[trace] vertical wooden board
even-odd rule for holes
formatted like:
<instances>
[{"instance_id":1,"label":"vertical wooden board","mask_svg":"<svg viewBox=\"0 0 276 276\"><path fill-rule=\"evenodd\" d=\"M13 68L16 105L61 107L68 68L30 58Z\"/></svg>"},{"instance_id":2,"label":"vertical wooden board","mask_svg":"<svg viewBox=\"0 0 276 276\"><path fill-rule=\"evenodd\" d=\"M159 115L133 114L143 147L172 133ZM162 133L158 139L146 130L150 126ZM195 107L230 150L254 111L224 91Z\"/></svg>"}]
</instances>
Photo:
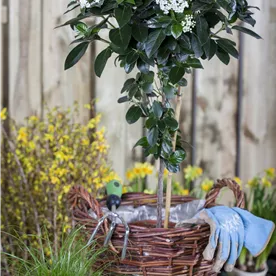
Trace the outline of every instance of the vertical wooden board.
<instances>
[{"instance_id":1,"label":"vertical wooden board","mask_svg":"<svg viewBox=\"0 0 276 276\"><path fill-rule=\"evenodd\" d=\"M89 111L83 108L84 104L89 103L90 99L91 58L89 49L84 56L75 66L64 72L64 64L66 57L70 51L76 44L69 46L69 45L74 38L74 33L69 25L63 28L53 29L57 26L75 16L80 11L71 12L67 15L63 15L69 2L66 0L57 1L53 0L48 0L43 2L43 27L42 31L43 37L43 66L42 70L43 80L43 99L46 105L50 107L57 106L69 107L73 105L74 101L78 101L80 105L80 121L86 121L89 117Z\"/></svg>"},{"instance_id":2,"label":"vertical wooden board","mask_svg":"<svg viewBox=\"0 0 276 276\"><path fill-rule=\"evenodd\" d=\"M41 0L28 0L24 1L14 0L9 1L9 81L10 85L9 89L10 93L9 98L9 108L11 116L21 123L25 117L33 113L40 113L41 93L41 39L40 35L41 31Z\"/></svg>"},{"instance_id":3,"label":"vertical wooden board","mask_svg":"<svg viewBox=\"0 0 276 276\"><path fill-rule=\"evenodd\" d=\"M120 104L116 102L120 96L120 92L125 80L136 74L132 72L130 75L126 75L124 69L119 67L119 63L115 68L114 61L116 56L114 53L107 63L101 78L96 78L96 97L97 99L96 110L102 114L102 121L101 123L106 129L107 140L110 146L109 155L109 159L113 168L122 179L125 179L126 170L132 166L134 159L137 161L141 155L141 152L138 148L133 150L133 147L136 142L142 136L142 129L141 120L132 125L128 125L125 119L125 115L130 105L127 103ZM96 54L99 54L107 45L101 42L96 42ZM103 32L100 34L106 39L108 39L108 34Z\"/></svg>"},{"instance_id":4,"label":"vertical wooden board","mask_svg":"<svg viewBox=\"0 0 276 276\"><path fill-rule=\"evenodd\" d=\"M235 151L236 140L235 122L238 72L238 61L231 57L230 64L227 66L221 63L216 56L210 61L203 62L204 70L198 70L196 87L197 93L197 115L196 138L196 155L197 165L201 166L205 172L207 176L213 179L224 177L233 177L234 173L236 152ZM235 37L236 43L238 40L237 35Z\"/></svg>"},{"instance_id":5,"label":"vertical wooden board","mask_svg":"<svg viewBox=\"0 0 276 276\"><path fill-rule=\"evenodd\" d=\"M3 93L2 78L3 67L2 58L3 53L2 50L2 43L3 39L2 34L2 27L3 23L2 12L3 12L2 7L2 0L0 0L0 81L1 97L0 99L1 103L1 108L2 110L3 103L2 98L3 100Z\"/></svg>"},{"instance_id":6,"label":"vertical wooden board","mask_svg":"<svg viewBox=\"0 0 276 276\"><path fill-rule=\"evenodd\" d=\"M275 0L266 1L256 0L250 0L250 5L255 5L260 7L261 11L256 11L255 19L258 20L254 30L262 36L263 40L255 40L251 37L245 36L244 47L244 65L243 69L244 79L243 119L242 152L242 179L247 180L268 167L276 166L276 124L275 120L276 116L276 109L275 111L276 99L275 89L276 83L276 61L275 57L276 53L276 38L275 31L276 23Z\"/></svg>"}]
</instances>

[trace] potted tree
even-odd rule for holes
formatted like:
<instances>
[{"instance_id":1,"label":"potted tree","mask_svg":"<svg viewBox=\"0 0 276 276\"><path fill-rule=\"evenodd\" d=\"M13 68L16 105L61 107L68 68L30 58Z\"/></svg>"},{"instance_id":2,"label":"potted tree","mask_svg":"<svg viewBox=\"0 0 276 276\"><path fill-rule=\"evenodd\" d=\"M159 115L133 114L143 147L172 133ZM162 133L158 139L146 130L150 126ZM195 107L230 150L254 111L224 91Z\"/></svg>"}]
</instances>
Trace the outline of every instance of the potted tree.
<instances>
[{"instance_id":1,"label":"potted tree","mask_svg":"<svg viewBox=\"0 0 276 276\"><path fill-rule=\"evenodd\" d=\"M236 30L260 39L259 35L247 28L239 25L238 20L254 27L255 21L252 17L252 11L255 7L250 6L246 0L184 0L180 1L172 0L74 0L68 4L69 11L80 8L81 12L77 16L66 22L61 26L69 26L77 32L76 39L71 43L78 44L68 55L65 62L65 70L76 64L85 53L90 43L96 41L104 43L107 47L95 58L94 69L97 76L101 76L108 60L112 55L116 56L115 63L124 69L126 73L132 72L134 68L138 69L136 76L125 81L121 90L121 96L118 100L119 103L126 103L130 105L126 115L126 120L129 124L133 124L143 117L145 122L144 126L147 130L146 136L138 140L135 146L141 146L146 156L153 156L159 163L159 168L157 190L157 196L147 195L142 200L134 195L125 198L125 202L154 203L157 197L157 217L155 230L143 224L133 226L132 233L137 232L132 238L132 248L135 254L136 261L130 259L121 263L120 272L125 271L130 272L143 271L143 275L147 275L147 269L163 275L199 275L203 273L211 272L212 264L197 258L197 254L202 250L209 232L209 228L186 229L178 230L169 227L171 199L172 174L179 171L181 162L185 159L186 153L183 146L178 123L181 104L181 88L187 85L186 75L191 73L193 69L203 69L201 59L209 60L216 56L222 62L227 65L230 61L230 55L235 58L239 56L236 45L231 36ZM79 186L70 191L72 207L81 208L76 212L81 222L91 223L90 229L95 227L95 223L86 213L87 208L94 206L97 217L102 217L101 206L85 191ZM243 207L243 195L233 181L226 180L220 182L209 194L206 206L213 204L219 189L225 186L230 186L235 192L238 207ZM192 235L191 239L198 238L194 245L188 244L191 249L184 252L180 251L173 253L180 245L173 246L179 240L170 238L175 235L180 236ZM163 198L163 176L165 167L169 171L166 188L166 199ZM154 236L157 240L164 239L165 243L153 243L149 254L147 244L152 242ZM174 203L185 202L194 199L173 197ZM117 231L115 244L121 244L121 234ZM162 222L162 209L165 200L165 220ZM173 258L179 258L178 266L172 266ZM108 39L102 35L102 30L106 30L108 34ZM221 33L228 34L229 38L222 37ZM144 263L147 257L149 261L146 268ZM97 18L91 23L86 19ZM161 246L168 246L167 251ZM164 245L169 240L171 244ZM127 265L129 270L123 270ZM161 259L166 255L166 260ZM151 238L147 238L150 232Z\"/></svg>"},{"instance_id":2,"label":"potted tree","mask_svg":"<svg viewBox=\"0 0 276 276\"><path fill-rule=\"evenodd\" d=\"M178 122L181 103L181 87L188 85L184 75L191 73L193 69L203 68L200 59L210 60L215 56L227 65L231 56L238 58L239 54L235 47L236 43L231 38L234 31L239 31L260 39L261 37L251 30L237 24L239 20L252 26L256 25L251 10L256 7L249 6L247 0L184 0L180 1L165 0L73 0L68 4L69 11L80 8L82 12L61 26L69 25L77 32L76 39L71 43L79 43L69 54L65 62L65 70L76 64L85 53L90 43L98 41L106 44L106 48L96 57L94 67L96 75L100 78L108 60L112 55L116 56L115 62L129 74L136 66L138 70L136 77L126 80L121 91L122 96L118 99L119 103L126 103L131 104L126 114L126 121L130 124L137 122L141 117L145 118L145 127L148 131L146 136L141 138L134 146L142 146L146 156L153 155L155 159L159 160L158 197L158 227L162 225L161 212L163 201L163 173L166 166L169 172L167 184L166 203L166 216L164 226L168 227L171 192L172 174L179 171L181 162L185 159L186 153L182 145ZM85 23L85 19L92 17L102 19L91 25ZM103 29L108 30L109 40L105 39L100 35ZM230 38L220 37L221 33L229 34ZM172 105L175 99L177 106Z\"/></svg>"},{"instance_id":3,"label":"potted tree","mask_svg":"<svg viewBox=\"0 0 276 276\"><path fill-rule=\"evenodd\" d=\"M251 211L254 215L276 222L276 188L271 186L275 178L275 168L270 168L266 170L262 176L259 175L248 181L248 196L246 201L247 209ZM255 258L249 254L249 252L244 248L238 260L238 264L232 273L232 275L241 276L263 276L267 275L268 270L266 262L270 253L272 249L276 243L276 232L275 230L266 248L259 256Z\"/></svg>"}]
</instances>

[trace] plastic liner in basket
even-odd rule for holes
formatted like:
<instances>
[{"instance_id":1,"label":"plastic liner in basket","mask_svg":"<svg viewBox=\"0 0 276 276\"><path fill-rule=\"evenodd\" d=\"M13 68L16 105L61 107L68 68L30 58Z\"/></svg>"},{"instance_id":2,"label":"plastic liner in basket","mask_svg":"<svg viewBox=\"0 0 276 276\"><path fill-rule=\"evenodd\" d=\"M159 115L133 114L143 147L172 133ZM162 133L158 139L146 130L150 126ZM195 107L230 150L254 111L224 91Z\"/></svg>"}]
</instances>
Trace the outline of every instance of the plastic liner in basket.
<instances>
[{"instance_id":1,"label":"plastic liner in basket","mask_svg":"<svg viewBox=\"0 0 276 276\"><path fill-rule=\"evenodd\" d=\"M156 220L157 218L157 209L154 207L145 205L136 207L130 205L125 206L121 206L115 211L119 216L123 218L126 223L130 223L139 221ZM177 223L182 222L191 218L203 208L206 200L194 200L189 202L177 205L170 208L170 222ZM95 213L91 208L88 212L93 219L99 219ZM107 207L102 207L103 214L110 212ZM165 210L163 207L162 212L162 218L164 221L165 215ZM121 224L121 220L115 219L117 224Z\"/></svg>"}]
</instances>

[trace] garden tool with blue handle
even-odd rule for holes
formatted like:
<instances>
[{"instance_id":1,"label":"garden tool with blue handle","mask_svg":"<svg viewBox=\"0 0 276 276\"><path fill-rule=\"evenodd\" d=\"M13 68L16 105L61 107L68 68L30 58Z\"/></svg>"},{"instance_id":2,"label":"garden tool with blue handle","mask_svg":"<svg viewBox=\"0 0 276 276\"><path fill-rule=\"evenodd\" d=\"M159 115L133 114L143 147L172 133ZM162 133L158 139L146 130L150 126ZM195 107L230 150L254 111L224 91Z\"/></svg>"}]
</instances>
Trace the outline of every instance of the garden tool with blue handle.
<instances>
[{"instance_id":1,"label":"garden tool with blue handle","mask_svg":"<svg viewBox=\"0 0 276 276\"><path fill-rule=\"evenodd\" d=\"M253 256L259 256L266 247L273 233L275 226L273 222L255 216L249 212L237 207L232 208L224 206L218 206L202 210L191 219L178 223L175 227L180 227L184 224L193 224L206 223L210 225L210 235L209 242L203 253L204 260L212 260L216 254L213 270L218 273L224 265L224 270L228 272L232 271L243 247L247 248Z\"/></svg>"},{"instance_id":2,"label":"garden tool with blue handle","mask_svg":"<svg viewBox=\"0 0 276 276\"><path fill-rule=\"evenodd\" d=\"M120 206L121 202L122 190L122 186L117 180L113 180L108 183L106 187L107 197L106 203L108 208L111 212L106 213L103 217L99 219L98 223L89 240L87 244L88 246L92 242L96 235L96 234L106 218L109 218L111 221L111 225L104 242L104 246L108 245L109 241L110 241L116 226L116 219L119 219L121 221L125 228L125 234L123 247L121 257L122 261L126 256L126 250L128 241L129 231L129 227L128 225L123 218L116 213L116 209Z\"/></svg>"}]
</instances>

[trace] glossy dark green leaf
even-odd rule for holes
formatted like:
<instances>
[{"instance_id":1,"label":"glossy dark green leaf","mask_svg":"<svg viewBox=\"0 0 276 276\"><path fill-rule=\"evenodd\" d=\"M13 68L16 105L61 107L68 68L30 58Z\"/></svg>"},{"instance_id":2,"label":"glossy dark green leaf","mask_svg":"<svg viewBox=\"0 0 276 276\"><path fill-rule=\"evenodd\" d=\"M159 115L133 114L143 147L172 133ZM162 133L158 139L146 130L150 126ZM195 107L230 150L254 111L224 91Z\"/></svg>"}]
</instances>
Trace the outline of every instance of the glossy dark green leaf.
<instances>
[{"instance_id":1,"label":"glossy dark green leaf","mask_svg":"<svg viewBox=\"0 0 276 276\"><path fill-rule=\"evenodd\" d=\"M209 60L216 54L217 50L217 45L215 41L214 40L210 40L209 54L208 57Z\"/></svg>"},{"instance_id":2,"label":"glossy dark green leaf","mask_svg":"<svg viewBox=\"0 0 276 276\"><path fill-rule=\"evenodd\" d=\"M152 57L159 48L164 40L166 36L162 29L158 29L150 33L146 42L145 43L145 51L147 55L149 58Z\"/></svg>"},{"instance_id":3,"label":"glossy dark green leaf","mask_svg":"<svg viewBox=\"0 0 276 276\"><path fill-rule=\"evenodd\" d=\"M132 15L132 8L129 6L124 6L126 5L122 6L121 6L116 9L115 10L115 17L120 27L121 28L127 24L130 20Z\"/></svg>"},{"instance_id":4,"label":"glossy dark green leaf","mask_svg":"<svg viewBox=\"0 0 276 276\"><path fill-rule=\"evenodd\" d=\"M183 31L183 28L181 24L177 23L175 25L174 23L171 27L171 33L175 39L178 39L181 35Z\"/></svg>"},{"instance_id":5,"label":"glossy dark green leaf","mask_svg":"<svg viewBox=\"0 0 276 276\"><path fill-rule=\"evenodd\" d=\"M136 63L132 63L128 64L130 63L125 63L124 66L125 71L128 75L131 71L132 73L133 68L134 70L135 64Z\"/></svg>"},{"instance_id":6,"label":"glossy dark green leaf","mask_svg":"<svg viewBox=\"0 0 276 276\"><path fill-rule=\"evenodd\" d=\"M192 33L192 40L191 38L192 50L194 51L196 59L197 58L198 58L202 56L203 52L201 44L199 40L196 35Z\"/></svg>"},{"instance_id":7,"label":"glossy dark green leaf","mask_svg":"<svg viewBox=\"0 0 276 276\"><path fill-rule=\"evenodd\" d=\"M142 90L147 94L148 94L152 93L153 87L152 83L143 83L141 86Z\"/></svg>"},{"instance_id":8,"label":"glossy dark green leaf","mask_svg":"<svg viewBox=\"0 0 276 276\"><path fill-rule=\"evenodd\" d=\"M175 97L176 90L175 87L168 84L168 86L167 84L164 88L163 86L163 91L165 94L167 99L171 99Z\"/></svg>"},{"instance_id":9,"label":"glossy dark green leaf","mask_svg":"<svg viewBox=\"0 0 276 276\"><path fill-rule=\"evenodd\" d=\"M158 101L154 101L152 106L153 112L156 118L157 117L159 119L160 119L163 113L163 109L161 105Z\"/></svg>"},{"instance_id":10,"label":"glossy dark green leaf","mask_svg":"<svg viewBox=\"0 0 276 276\"><path fill-rule=\"evenodd\" d=\"M134 26L133 24L132 31L132 35L137 41L142 42L142 43L146 41L148 34L148 28L146 26L138 25L140 24L135 24Z\"/></svg>"},{"instance_id":11,"label":"glossy dark green leaf","mask_svg":"<svg viewBox=\"0 0 276 276\"><path fill-rule=\"evenodd\" d=\"M139 53L138 55L137 51L133 50L131 50L126 57L126 62L129 64L131 64L137 61L139 57Z\"/></svg>"},{"instance_id":12,"label":"glossy dark green leaf","mask_svg":"<svg viewBox=\"0 0 276 276\"><path fill-rule=\"evenodd\" d=\"M137 62L137 66L138 70L145 74L147 74L149 71L149 64L145 63L142 59L139 58Z\"/></svg>"},{"instance_id":13,"label":"glossy dark green leaf","mask_svg":"<svg viewBox=\"0 0 276 276\"><path fill-rule=\"evenodd\" d=\"M226 52L233 56L233 57L237 58L239 57L239 53L238 52L233 45L226 40L222 39L220 39L216 41L219 46Z\"/></svg>"},{"instance_id":14,"label":"glossy dark green leaf","mask_svg":"<svg viewBox=\"0 0 276 276\"><path fill-rule=\"evenodd\" d=\"M109 37L112 43L113 43L117 46L122 48L123 49L127 49L129 42L131 38L131 27L128 25L123 26L125 27L110 30L109 35Z\"/></svg>"},{"instance_id":15,"label":"glossy dark green leaf","mask_svg":"<svg viewBox=\"0 0 276 276\"><path fill-rule=\"evenodd\" d=\"M153 117L150 117L146 120L145 125L147 129L151 129L154 125L155 127L157 123L157 119Z\"/></svg>"},{"instance_id":16,"label":"glossy dark green leaf","mask_svg":"<svg viewBox=\"0 0 276 276\"><path fill-rule=\"evenodd\" d=\"M170 117L166 117L164 120L165 124L173 131L176 131L178 128L178 123L174 118Z\"/></svg>"},{"instance_id":17,"label":"glossy dark green leaf","mask_svg":"<svg viewBox=\"0 0 276 276\"><path fill-rule=\"evenodd\" d=\"M147 139L150 146L154 146L157 143L159 134L158 128L154 127L148 132Z\"/></svg>"},{"instance_id":18,"label":"glossy dark green leaf","mask_svg":"<svg viewBox=\"0 0 276 276\"><path fill-rule=\"evenodd\" d=\"M166 160L165 159L165 164L168 171L174 173L176 173L180 171L180 167L179 164L173 164Z\"/></svg>"},{"instance_id":19,"label":"glossy dark green leaf","mask_svg":"<svg viewBox=\"0 0 276 276\"><path fill-rule=\"evenodd\" d=\"M167 154L171 154L172 150L172 144L170 140L166 139L165 138L162 142L162 150Z\"/></svg>"},{"instance_id":20,"label":"glossy dark green leaf","mask_svg":"<svg viewBox=\"0 0 276 276\"><path fill-rule=\"evenodd\" d=\"M217 57L226 65L228 65L230 61L230 57L229 54L222 50L223 49L218 48L218 51L216 53Z\"/></svg>"},{"instance_id":21,"label":"glossy dark green leaf","mask_svg":"<svg viewBox=\"0 0 276 276\"><path fill-rule=\"evenodd\" d=\"M78 45L73 49L71 51L68 55L65 61L65 65L64 66L65 70L66 70L70 68L76 64L82 57L85 53L88 47L89 43L88 42L84 42Z\"/></svg>"},{"instance_id":22,"label":"glossy dark green leaf","mask_svg":"<svg viewBox=\"0 0 276 276\"><path fill-rule=\"evenodd\" d=\"M258 34L251 30L247 28L240 26L233 26L232 29L234 29L244 33L252 36L257 39L262 39L262 37L258 35Z\"/></svg>"},{"instance_id":23,"label":"glossy dark green leaf","mask_svg":"<svg viewBox=\"0 0 276 276\"><path fill-rule=\"evenodd\" d=\"M184 68L179 66L176 66L172 68L169 73L169 78L172 83L175 84L179 81L180 81L183 76L184 76L185 70Z\"/></svg>"},{"instance_id":24,"label":"glossy dark green leaf","mask_svg":"<svg viewBox=\"0 0 276 276\"><path fill-rule=\"evenodd\" d=\"M126 121L130 124L132 124L139 120L139 119L142 115L142 111L141 111L140 107L133 105L129 108L129 109L126 114Z\"/></svg>"},{"instance_id":25,"label":"glossy dark green leaf","mask_svg":"<svg viewBox=\"0 0 276 276\"><path fill-rule=\"evenodd\" d=\"M101 77L101 75L106 65L107 61L111 56L112 55L112 51L109 47L104 50L97 56L95 61L94 68L95 74L99 77Z\"/></svg>"},{"instance_id":26,"label":"glossy dark green leaf","mask_svg":"<svg viewBox=\"0 0 276 276\"><path fill-rule=\"evenodd\" d=\"M196 19L196 25L197 35L201 44L202 45L206 43L208 39L209 35L208 24L206 20L203 16L198 16Z\"/></svg>"},{"instance_id":27,"label":"glossy dark green leaf","mask_svg":"<svg viewBox=\"0 0 276 276\"><path fill-rule=\"evenodd\" d=\"M186 156L186 154L184 150L177 150L171 154L168 160L170 163L174 165L179 164L183 161L185 160Z\"/></svg>"},{"instance_id":28,"label":"glossy dark green leaf","mask_svg":"<svg viewBox=\"0 0 276 276\"><path fill-rule=\"evenodd\" d=\"M122 93L130 89L131 86L135 83L135 79L133 78L129 78L131 79L127 79L124 84L122 90L121 88L121 93Z\"/></svg>"},{"instance_id":29,"label":"glossy dark green leaf","mask_svg":"<svg viewBox=\"0 0 276 276\"><path fill-rule=\"evenodd\" d=\"M163 133L166 129L166 125L164 121L165 120L159 120L157 123L159 130Z\"/></svg>"},{"instance_id":30,"label":"glossy dark green leaf","mask_svg":"<svg viewBox=\"0 0 276 276\"><path fill-rule=\"evenodd\" d=\"M129 98L126 96L122 96L124 97L120 97L117 102L119 103L123 103L129 101Z\"/></svg>"},{"instance_id":31,"label":"glossy dark green leaf","mask_svg":"<svg viewBox=\"0 0 276 276\"><path fill-rule=\"evenodd\" d=\"M199 59L193 58L189 58L186 62L188 66L192 67L193 68L200 68L202 69L203 67Z\"/></svg>"},{"instance_id":32,"label":"glossy dark green leaf","mask_svg":"<svg viewBox=\"0 0 276 276\"><path fill-rule=\"evenodd\" d=\"M135 147L140 146L144 147L148 147L149 145L147 138L148 137L142 137L142 138L138 140L134 146Z\"/></svg>"},{"instance_id":33,"label":"glossy dark green leaf","mask_svg":"<svg viewBox=\"0 0 276 276\"><path fill-rule=\"evenodd\" d=\"M169 16L163 16L159 17L156 17L151 19L147 21L147 25L151 28L163 28L163 29L171 24L172 20L173 19Z\"/></svg>"}]
</instances>

